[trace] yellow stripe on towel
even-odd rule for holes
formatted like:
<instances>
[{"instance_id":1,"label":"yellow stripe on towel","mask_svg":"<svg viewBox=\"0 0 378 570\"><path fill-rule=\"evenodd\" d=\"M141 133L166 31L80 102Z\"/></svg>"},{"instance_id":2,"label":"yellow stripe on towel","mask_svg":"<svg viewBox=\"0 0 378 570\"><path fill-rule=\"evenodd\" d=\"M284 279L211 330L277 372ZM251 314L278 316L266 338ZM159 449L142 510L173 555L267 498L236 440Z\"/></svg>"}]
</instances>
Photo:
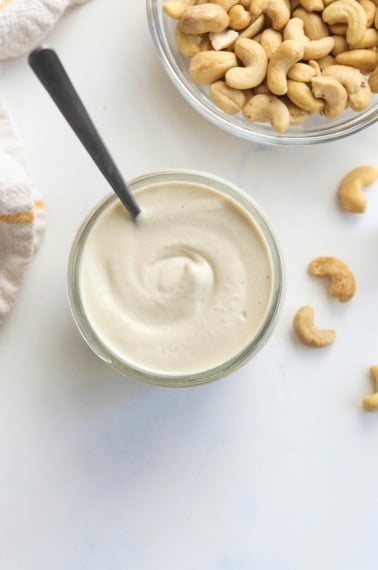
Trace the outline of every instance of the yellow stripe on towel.
<instances>
[{"instance_id":1,"label":"yellow stripe on towel","mask_svg":"<svg viewBox=\"0 0 378 570\"><path fill-rule=\"evenodd\" d=\"M34 207L36 210L43 209L45 206L43 201L41 200L35 200L34 203Z\"/></svg>"},{"instance_id":2,"label":"yellow stripe on towel","mask_svg":"<svg viewBox=\"0 0 378 570\"><path fill-rule=\"evenodd\" d=\"M11 224L19 224L30 223L34 221L34 212L22 212L24 213L12 214L0 214L0 222ZM43 200L34 200L34 206L35 210L42 210L45 206Z\"/></svg>"},{"instance_id":3,"label":"yellow stripe on towel","mask_svg":"<svg viewBox=\"0 0 378 570\"><path fill-rule=\"evenodd\" d=\"M0 0L0 10L6 7L12 0Z\"/></svg>"},{"instance_id":4,"label":"yellow stripe on towel","mask_svg":"<svg viewBox=\"0 0 378 570\"><path fill-rule=\"evenodd\" d=\"M0 222L3 222L9 224L20 224L29 223L33 222L34 218L34 213L32 212L23 212L25 213L13 214L0 214Z\"/></svg>"}]
</instances>

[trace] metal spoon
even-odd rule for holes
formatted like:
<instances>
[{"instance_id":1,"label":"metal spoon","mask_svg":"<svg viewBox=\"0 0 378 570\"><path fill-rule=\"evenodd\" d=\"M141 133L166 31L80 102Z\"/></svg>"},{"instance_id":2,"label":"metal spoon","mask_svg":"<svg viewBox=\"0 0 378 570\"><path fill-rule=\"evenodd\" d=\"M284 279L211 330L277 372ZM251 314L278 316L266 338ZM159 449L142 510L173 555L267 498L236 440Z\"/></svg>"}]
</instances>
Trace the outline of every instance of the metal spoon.
<instances>
[{"instance_id":1,"label":"metal spoon","mask_svg":"<svg viewBox=\"0 0 378 570\"><path fill-rule=\"evenodd\" d=\"M131 215L135 220L141 211L115 163L101 138L55 51L46 47L39 47L30 54L28 60L30 66L49 94L100 170Z\"/></svg>"}]
</instances>

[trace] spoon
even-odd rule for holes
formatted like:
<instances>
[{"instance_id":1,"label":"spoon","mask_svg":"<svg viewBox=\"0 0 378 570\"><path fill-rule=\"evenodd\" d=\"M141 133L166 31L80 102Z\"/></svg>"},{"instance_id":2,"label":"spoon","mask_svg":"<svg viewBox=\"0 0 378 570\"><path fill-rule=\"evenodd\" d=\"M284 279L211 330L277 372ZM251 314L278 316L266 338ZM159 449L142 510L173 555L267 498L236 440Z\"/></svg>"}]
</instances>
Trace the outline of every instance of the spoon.
<instances>
[{"instance_id":1,"label":"spoon","mask_svg":"<svg viewBox=\"0 0 378 570\"><path fill-rule=\"evenodd\" d=\"M46 47L39 47L29 54L28 63L59 109L98 167L134 220L142 212L139 207L92 121L55 51Z\"/></svg>"}]
</instances>

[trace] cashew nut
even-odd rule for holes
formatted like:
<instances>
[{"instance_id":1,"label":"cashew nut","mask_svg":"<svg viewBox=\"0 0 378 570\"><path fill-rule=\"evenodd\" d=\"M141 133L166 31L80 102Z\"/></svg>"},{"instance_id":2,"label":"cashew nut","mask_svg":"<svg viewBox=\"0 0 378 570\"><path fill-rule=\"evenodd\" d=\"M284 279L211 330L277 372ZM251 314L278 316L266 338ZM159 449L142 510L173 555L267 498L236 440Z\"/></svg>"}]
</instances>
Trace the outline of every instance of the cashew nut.
<instances>
[{"instance_id":1,"label":"cashew nut","mask_svg":"<svg viewBox=\"0 0 378 570\"><path fill-rule=\"evenodd\" d=\"M286 97L283 99L289 111L290 117L290 126L294 126L302 124L310 115L310 113L299 107L287 98Z\"/></svg>"},{"instance_id":2,"label":"cashew nut","mask_svg":"<svg viewBox=\"0 0 378 570\"><path fill-rule=\"evenodd\" d=\"M213 32L209 33L210 42L214 50L218 51L229 47L233 45L239 36L238 32L234 30L229 29L221 32Z\"/></svg>"},{"instance_id":3,"label":"cashew nut","mask_svg":"<svg viewBox=\"0 0 378 570\"><path fill-rule=\"evenodd\" d=\"M367 19L365 11L359 3L354 0L336 0L323 9L322 16L324 22L331 25L339 23L347 23L346 40L351 47L360 42L367 27Z\"/></svg>"},{"instance_id":4,"label":"cashew nut","mask_svg":"<svg viewBox=\"0 0 378 570\"><path fill-rule=\"evenodd\" d=\"M219 5L227 12L236 4L238 3L238 0L207 0L211 3L214 3Z\"/></svg>"},{"instance_id":5,"label":"cashew nut","mask_svg":"<svg viewBox=\"0 0 378 570\"><path fill-rule=\"evenodd\" d=\"M189 68L190 74L195 81L200 84L209 84L221 79L230 68L237 66L237 58L233 52L221 51L201 51L195 55L191 60Z\"/></svg>"},{"instance_id":6,"label":"cashew nut","mask_svg":"<svg viewBox=\"0 0 378 570\"><path fill-rule=\"evenodd\" d=\"M213 102L217 105L227 113L231 114L235 114L239 112L244 106L246 101L246 97L243 91L230 88L224 81L220 80L211 85L209 91L210 96Z\"/></svg>"},{"instance_id":7,"label":"cashew nut","mask_svg":"<svg viewBox=\"0 0 378 570\"><path fill-rule=\"evenodd\" d=\"M378 93L378 65L370 74L368 82L372 92L377 93Z\"/></svg>"},{"instance_id":8,"label":"cashew nut","mask_svg":"<svg viewBox=\"0 0 378 570\"><path fill-rule=\"evenodd\" d=\"M339 35L335 35L333 36L334 42L334 46L331 53L335 56L339 54L340 53L347 51L349 48L349 46L344 36Z\"/></svg>"},{"instance_id":9,"label":"cashew nut","mask_svg":"<svg viewBox=\"0 0 378 570\"><path fill-rule=\"evenodd\" d=\"M313 67L307 64L300 62L294 64L289 70L287 76L290 79L307 83L311 81L315 77L316 73Z\"/></svg>"},{"instance_id":10,"label":"cashew nut","mask_svg":"<svg viewBox=\"0 0 378 570\"><path fill-rule=\"evenodd\" d=\"M365 109L369 106L371 99L372 94L369 82L365 78L361 73L361 85L360 90L352 94L348 97L350 106L354 111L359 112Z\"/></svg>"},{"instance_id":11,"label":"cashew nut","mask_svg":"<svg viewBox=\"0 0 378 570\"><path fill-rule=\"evenodd\" d=\"M353 47L356 49L364 49L368 48L377 47L378 45L378 32L376 29L372 28L368 28L365 32L360 42ZM342 50L345 51L347 50Z\"/></svg>"},{"instance_id":12,"label":"cashew nut","mask_svg":"<svg viewBox=\"0 0 378 570\"><path fill-rule=\"evenodd\" d=\"M339 81L347 91L349 104L353 110L360 111L366 108L369 104L371 97L371 91L366 79L365 78L358 69L349 66L339 65L331 65L323 70L323 75L333 77Z\"/></svg>"},{"instance_id":13,"label":"cashew nut","mask_svg":"<svg viewBox=\"0 0 378 570\"><path fill-rule=\"evenodd\" d=\"M330 32L334 35L340 35L345 36L347 32L347 24L340 23L338 24L329 25L328 27Z\"/></svg>"},{"instance_id":14,"label":"cashew nut","mask_svg":"<svg viewBox=\"0 0 378 570\"><path fill-rule=\"evenodd\" d=\"M264 49L266 53L269 61L272 55L276 50L282 42L282 36L280 32L272 29L273 28L267 28L262 32L260 42L261 45Z\"/></svg>"},{"instance_id":15,"label":"cashew nut","mask_svg":"<svg viewBox=\"0 0 378 570\"><path fill-rule=\"evenodd\" d=\"M195 4L195 0L171 0L163 4L163 9L166 14L171 17L179 20L187 7Z\"/></svg>"},{"instance_id":16,"label":"cashew nut","mask_svg":"<svg viewBox=\"0 0 378 570\"><path fill-rule=\"evenodd\" d=\"M275 130L280 133L284 132L288 129L290 122L290 117L288 109L284 103L279 98L272 95L258 94L250 99L243 108L243 115L248 121L257 122L270 123Z\"/></svg>"},{"instance_id":17,"label":"cashew nut","mask_svg":"<svg viewBox=\"0 0 378 570\"><path fill-rule=\"evenodd\" d=\"M334 39L327 35L327 36L314 40L309 40L304 31L304 21L300 18L291 18L285 26L284 35L285 40L291 39L296 41L303 45L303 59L309 60L310 59L318 59L328 54L333 48L335 43Z\"/></svg>"},{"instance_id":18,"label":"cashew nut","mask_svg":"<svg viewBox=\"0 0 378 570\"><path fill-rule=\"evenodd\" d=\"M329 54L325 56L316 60L321 70L325 69L325 68L334 64L335 64L335 58Z\"/></svg>"},{"instance_id":19,"label":"cashew nut","mask_svg":"<svg viewBox=\"0 0 378 570\"><path fill-rule=\"evenodd\" d=\"M347 302L354 296L356 289L356 282L353 274L349 267L340 260L334 257L319 257L312 261L309 266L309 270L312 275L319 276L329 276L331 280L329 288L329 294L334 297L338 298L339 302Z\"/></svg>"},{"instance_id":20,"label":"cashew nut","mask_svg":"<svg viewBox=\"0 0 378 570\"><path fill-rule=\"evenodd\" d=\"M291 18L286 25L284 31L284 40L291 39L298 41L304 48L303 58L306 60L313 59L315 60L328 54L334 48L334 39L328 35L311 41L305 34L304 29L304 21L300 18Z\"/></svg>"},{"instance_id":21,"label":"cashew nut","mask_svg":"<svg viewBox=\"0 0 378 570\"><path fill-rule=\"evenodd\" d=\"M316 40L312 40L304 44L304 52L303 57L308 60L309 59L317 60L327 55L331 52L334 47L334 38L330 36Z\"/></svg>"},{"instance_id":22,"label":"cashew nut","mask_svg":"<svg viewBox=\"0 0 378 570\"><path fill-rule=\"evenodd\" d=\"M376 12L376 7L375 3L370 0L359 0L359 4L361 5L365 12L367 19L367 24L366 24L368 28L374 24L374 20Z\"/></svg>"},{"instance_id":23,"label":"cashew nut","mask_svg":"<svg viewBox=\"0 0 378 570\"><path fill-rule=\"evenodd\" d=\"M292 16L295 18L299 18L303 21L304 27L304 33L310 40L314 40L319 39L323 37L327 37L329 33L326 25L318 14L308 12L302 8L298 8L292 12Z\"/></svg>"},{"instance_id":24,"label":"cashew nut","mask_svg":"<svg viewBox=\"0 0 378 570\"><path fill-rule=\"evenodd\" d=\"M237 4L230 9L228 13L230 20L229 26L233 29L239 31L245 29L251 22L251 15L241 4Z\"/></svg>"},{"instance_id":25,"label":"cashew nut","mask_svg":"<svg viewBox=\"0 0 378 570\"><path fill-rule=\"evenodd\" d=\"M180 29L178 24L176 27L176 44L179 51L184 55L188 57L192 57L201 50L198 44L196 35L188 34L184 34Z\"/></svg>"},{"instance_id":26,"label":"cashew nut","mask_svg":"<svg viewBox=\"0 0 378 570\"><path fill-rule=\"evenodd\" d=\"M293 323L294 329L299 339L306 345L317 348L328 346L335 340L336 334L334 330L330 329L318 329L314 323L314 311L312 307L308 306L304 306L299 309L295 315Z\"/></svg>"},{"instance_id":27,"label":"cashew nut","mask_svg":"<svg viewBox=\"0 0 378 570\"><path fill-rule=\"evenodd\" d=\"M180 19L179 25L181 32L189 34L196 34L198 35L210 32L220 32L227 28L229 21L229 17L226 11L218 4L207 3L205 4L190 6L186 8Z\"/></svg>"},{"instance_id":28,"label":"cashew nut","mask_svg":"<svg viewBox=\"0 0 378 570\"><path fill-rule=\"evenodd\" d=\"M265 21L265 18L263 14L256 19L252 19L250 25L249 23L248 27L241 31L240 36L242 38L248 38L250 39L257 35L262 29L264 25Z\"/></svg>"},{"instance_id":29,"label":"cashew nut","mask_svg":"<svg viewBox=\"0 0 378 570\"><path fill-rule=\"evenodd\" d=\"M260 44L254 40L246 38L240 38L235 44L235 55L241 60L245 67L235 67L227 71L225 78L227 84L231 87L237 89L246 89L254 87L260 84L264 79L266 74L268 62L266 52Z\"/></svg>"},{"instance_id":30,"label":"cashew nut","mask_svg":"<svg viewBox=\"0 0 378 570\"><path fill-rule=\"evenodd\" d=\"M295 40L299 43L303 45L309 41L309 40L305 34L304 29L304 23L302 19L298 18L290 18L285 27L283 33L283 40Z\"/></svg>"},{"instance_id":31,"label":"cashew nut","mask_svg":"<svg viewBox=\"0 0 378 570\"><path fill-rule=\"evenodd\" d=\"M373 166L360 166L350 171L342 180L338 189L338 196L342 206L346 210L353 213L362 213L366 210L367 204L367 200L366 196L362 190L367 186L371 185L374 181L378 179L378 168Z\"/></svg>"},{"instance_id":32,"label":"cashew nut","mask_svg":"<svg viewBox=\"0 0 378 570\"><path fill-rule=\"evenodd\" d=\"M369 369L376 387L376 393L365 397L362 402L362 405L365 410L370 412L374 411L378 411L378 365L374 365Z\"/></svg>"},{"instance_id":33,"label":"cashew nut","mask_svg":"<svg viewBox=\"0 0 378 570\"><path fill-rule=\"evenodd\" d=\"M336 118L338 116L346 109L348 98L347 93L343 86L333 77L321 76L313 78L312 83L312 90L315 97L325 100L325 104L323 108L320 112L320 114L330 119Z\"/></svg>"},{"instance_id":34,"label":"cashew nut","mask_svg":"<svg viewBox=\"0 0 378 570\"><path fill-rule=\"evenodd\" d=\"M369 73L374 70L378 63L378 54L372 50L366 49L354 49L338 54L336 57L336 63L343 65L349 65L357 68L363 73Z\"/></svg>"},{"instance_id":35,"label":"cashew nut","mask_svg":"<svg viewBox=\"0 0 378 570\"><path fill-rule=\"evenodd\" d=\"M315 12L322 11L324 8L324 4L322 0L299 0L300 3L303 8L309 12Z\"/></svg>"},{"instance_id":36,"label":"cashew nut","mask_svg":"<svg viewBox=\"0 0 378 570\"><path fill-rule=\"evenodd\" d=\"M323 109L324 105L324 100L315 98L309 86L305 83L292 80L288 79L287 83L288 87L287 94L288 98L296 105L306 111L310 113L319 112Z\"/></svg>"},{"instance_id":37,"label":"cashew nut","mask_svg":"<svg viewBox=\"0 0 378 570\"><path fill-rule=\"evenodd\" d=\"M257 17L264 13L269 17L272 23L272 27L276 30L281 30L285 26L289 19L291 10L290 4L288 0L252 0L250 7L250 11L253 16Z\"/></svg>"},{"instance_id":38,"label":"cashew nut","mask_svg":"<svg viewBox=\"0 0 378 570\"><path fill-rule=\"evenodd\" d=\"M319 65L318 61L314 60L309 60L308 63L308 65L312 67L314 71L314 75L316 76L320 76L322 73L321 69Z\"/></svg>"},{"instance_id":39,"label":"cashew nut","mask_svg":"<svg viewBox=\"0 0 378 570\"><path fill-rule=\"evenodd\" d=\"M303 58L303 46L294 40L287 40L282 43L272 55L268 65L267 76L267 84L272 93L279 95L284 95L287 91L287 74L290 67Z\"/></svg>"}]
</instances>

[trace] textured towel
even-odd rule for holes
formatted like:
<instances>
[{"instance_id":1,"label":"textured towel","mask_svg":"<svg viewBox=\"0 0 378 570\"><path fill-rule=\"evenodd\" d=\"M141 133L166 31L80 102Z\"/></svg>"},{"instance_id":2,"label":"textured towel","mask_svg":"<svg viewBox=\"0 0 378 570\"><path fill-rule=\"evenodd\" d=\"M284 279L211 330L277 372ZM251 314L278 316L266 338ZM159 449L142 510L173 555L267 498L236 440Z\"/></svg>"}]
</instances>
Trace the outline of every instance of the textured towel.
<instances>
[{"instance_id":1,"label":"textured towel","mask_svg":"<svg viewBox=\"0 0 378 570\"><path fill-rule=\"evenodd\" d=\"M32 255L38 247L42 236L45 223L45 210L31 178L20 140L15 130L3 103L0 101L0 322L8 312L12 305L23 280L25 272Z\"/></svg>"},{"instance_id":2,"label":"textured towel","mask_svg":"<svg viewBox=\"0 0 378 570\"><path fill-rule=\"evenodd\" d=\"M22 284L30 259L38 247L43 234L45 223L45 211L44 206L34 186L28 167L22 144L3 102L0 99L0 323L9 311ZM37 44L41 42L66 9L76 4L82 4L87 0L0 0L0 59L16 57L30 52Z\"/></svg>"},{"instance_id":3,"label":"textured towel","mask_svg":"<svg viewBox=\"0 0 378 570\"><path fill-rule=\"evenodd\" d=\"M0 0L0 59L5 59L22 55L29 51L44 39L47 33L56 23L65 10L74 5L83 3L87 0Z\"/></svg>"}]
</instances>

